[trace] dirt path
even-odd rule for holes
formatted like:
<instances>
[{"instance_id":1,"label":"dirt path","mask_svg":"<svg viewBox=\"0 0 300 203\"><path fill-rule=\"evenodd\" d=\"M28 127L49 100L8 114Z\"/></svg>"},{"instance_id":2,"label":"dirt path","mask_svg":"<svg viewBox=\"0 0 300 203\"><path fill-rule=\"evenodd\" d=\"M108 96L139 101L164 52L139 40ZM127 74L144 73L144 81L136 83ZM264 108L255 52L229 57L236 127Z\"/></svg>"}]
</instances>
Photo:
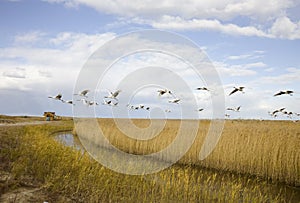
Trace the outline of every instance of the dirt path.
<instances>
[{"instance_id":1,"label":"dirt path","mask_svg":"<svg viewBox=\"0 0 300 203\"><path fill-rule=\"evenodd\" d=\"M26 203L30 202L34 203L38 202L42 203L59 202L69 203L73 201L72 200L68 198L61 196L50 197L47 193L43 188L36 188L24 187L20 187L12 191L8 192L4 194L0 197L0 202L7 203L17 202L20 203Z\"/></svg>"},{"instance_id":2,"label":"dirt path","mask_svg":"<svg viewBox=\"0 0 300 203\"><path fill-rule=\"evenodd\" d=\"M0 202L47 202L47 196L44 194L43 193L40 188L33 188L19 187L19 188L4 194L2 196L0 199Z\"/></svg>"}]
</instances>

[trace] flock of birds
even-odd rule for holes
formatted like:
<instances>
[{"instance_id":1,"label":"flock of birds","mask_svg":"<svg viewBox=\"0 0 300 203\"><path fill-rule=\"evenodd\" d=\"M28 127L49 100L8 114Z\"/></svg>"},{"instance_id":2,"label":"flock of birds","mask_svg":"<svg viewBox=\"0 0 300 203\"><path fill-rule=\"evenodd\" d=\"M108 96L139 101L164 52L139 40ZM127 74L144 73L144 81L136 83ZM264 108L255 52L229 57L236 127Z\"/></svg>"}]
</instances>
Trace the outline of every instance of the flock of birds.
<instances>
[{"instance_id":1,"label":"flock of birds","mask_svg":"<svg viewBox=\"0 0 300 203\"><path fill-rule=\"evenodd\" d=\"M113 92L108 90L108 95L104 96L103 101L101 104L113 107L117 107L119 105L119 101L118 97L122 90L117 90ZM88 100L88 93L91 91L87 89L73 95L77 95L80 99L75 100L80 101L87 106L98 105L100 104L95 101ZM169 103L176 104L180 103L181 99L175 97L172 91L167 89L159 89L157 91L158 97L166 96L166 95L173 98L167 102ZM286 110L286 108L281 108L267 113L271 116L275 118L280 114L285 115L289 118L292 118L293 115L300 116L300 113L296 113ZM150 107L142 104L137 105L133 105L127 104L126 107L132 110L139 110L139 109L143 110L150 111ZM58 94L55 96L49 96L48 98L60 101L67 104L76 105L72 100L62 100L62 94ZM230 115L229 112L240 112L242 106L239 106L235 108L230 107L226 108L226 112L225 117L229 119ZM288 95L293 96L294 91L291 90L279 91L272 96L277 97L283 95ZM241 86L239 87L233 87L234 89L230 92L228 96L230 96L239 92L244 93L245 87ZM209 92L210 90L206 87L199 87L194 90L201 91L205 91ZM200 108L195 110L200 112L204 111L204 108ZM165 113L171 113L171 109L165 109Z\"/></svg>"}]
</instances>

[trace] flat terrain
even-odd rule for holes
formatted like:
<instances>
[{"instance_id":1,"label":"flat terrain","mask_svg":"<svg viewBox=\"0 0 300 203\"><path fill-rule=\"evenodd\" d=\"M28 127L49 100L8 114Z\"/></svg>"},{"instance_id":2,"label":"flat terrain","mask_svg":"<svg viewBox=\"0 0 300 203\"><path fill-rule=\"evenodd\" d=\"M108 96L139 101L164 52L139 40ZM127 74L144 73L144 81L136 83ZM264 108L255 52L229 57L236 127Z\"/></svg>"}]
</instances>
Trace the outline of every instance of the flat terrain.
<instances>
[{"instance_id":1,"label":"flat terrain","mask_svg":"<svg viewBox=\"0 0 300 203\"><path fill-rule=\"evenodd\" d=\"M202 161L198 159L199 152L210 125L210 121L200 121L200 127L194 143L184 157L176 164L160 172L149 175L136 176L120 174L106 168L95 161L87 154L73 147L68 147L54 139L56 135L74 130L73 122L69 117L59 121L45 122L41 117L14 117L0 116L0 195L0 202L131 202L135 201L144 202L225 202L300 202L300 147L300 128L299 123L284 121L227 120L220 140L215 149L209 157ZM172 143L177 135L179 120L168 120L162 130L153 138L146 141L142 141L127 137L116 126L112 119L99 119L99 125L110 142L118 148L128 153L137 154L149 154L160 150ZM101 143L88 137L85 138L95 142L99 147L98 151L103 154L108 154L111 161L118 160L107 149L100 147ZM147 128L150 124L150 120L133 120L135 125L142 128ZM86 129L75 129L79 133L90 130ZM127 163L126 167L134 167Z\"/></svg>"}]
</instances>

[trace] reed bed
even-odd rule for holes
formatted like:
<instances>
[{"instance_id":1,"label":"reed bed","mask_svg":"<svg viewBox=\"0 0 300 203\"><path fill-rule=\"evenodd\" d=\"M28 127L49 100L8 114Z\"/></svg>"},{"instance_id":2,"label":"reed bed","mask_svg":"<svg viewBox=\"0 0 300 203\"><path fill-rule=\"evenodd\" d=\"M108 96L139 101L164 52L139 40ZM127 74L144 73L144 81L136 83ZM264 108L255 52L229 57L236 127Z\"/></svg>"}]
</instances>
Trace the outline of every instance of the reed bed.
<instances>
[{"instance_id":1,"label":"reed bed","mask_svg":"<svg viewBox=\"0 0 300 203\"><path fill-rule=\"evenodd\" d=\"M270 184L268 181L243 175L203 169L189 165L175 165L169 168L154 174L146 175L126 175L112 171L104 167L91 158L87 153L83 153L71 147L67 147L53 139L53 130L62 132L65 128L58 126L54 128L50 126L46 127L31 126L26 128L24 132L19 138L19 144L14 153L17 154L12 169L15 179L21 182L29 176L41 183L43 188L49 193L54 195L59 194L65 196L76 202L286 202L293 201L293 198L298 198L296 193L284 186L279 184ZM129 164L128 167L136 167Z\"/></svg>"},{"instance_id":2,"label":"reed bed","mask_svg":"<svg viewBox=\"0 0 300 203\"><path fill-rule=\"evenodd\" d=\"M293 186L300 186L300 124L289 121L269 121L247 120L240 120L226 121L221 137L217 145L211 154L205 160L199 160L199 154L211 122L207 120L199 121L199 128L196 138L188 152L180 159L178 163L198 166L220 170L259 176L276 181L283 182ZM76 132L84 136L79 137L92 141L101 147L106 147L99 135L93 130L100 128L110 143L122 151L134 154L149 154L161 151L172 143L178 134L180 124L181 120L167 120L162 130L155 131L155 126L150 130L156 135L153 139L143 140L135 139L128 136L130 133L130 127L124 131L123 127L118 127L113 119L98 119L99 126L90 126L90 122L77 126ZM150 120L137 119L132 121L135 126L145 130L140 132L148 133L147 127L152 124ZM193 132L187 130L185 136L190 136ZM180 144L175 150L182 150ZM162 160L166 157L160 157ZM141 133L140 137L144 137Z\"/></svg>"}]
</instances>

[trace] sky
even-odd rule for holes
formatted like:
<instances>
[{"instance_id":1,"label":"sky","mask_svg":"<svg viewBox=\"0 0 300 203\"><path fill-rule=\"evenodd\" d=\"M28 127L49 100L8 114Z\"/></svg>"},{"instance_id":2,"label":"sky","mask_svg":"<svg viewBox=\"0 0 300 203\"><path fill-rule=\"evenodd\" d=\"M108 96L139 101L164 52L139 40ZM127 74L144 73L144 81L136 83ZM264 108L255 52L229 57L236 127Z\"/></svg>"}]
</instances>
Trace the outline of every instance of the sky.
<instances>
[{"instance_id":1,"label":"sky","mask_svg":"<svg viewBox=\"0 0 300 203\"><path fill-rule=\"evenodd\" d=\"M218 73L225 96L223 113L230 114L230 118L259 119L274 119L267 113L283 107L295 113L300 113L300 62L299 58L300 48L300 1L284 0L249 0L201 1L191 0L187 1L155 0L151 1L87 0L1 0L0 8L0 114L15 115L42 115L44 111L54 111L59 115L73 116L73 109L82 104L76 100L81 98L73 95L77 90L76 83L84 66L97 50L127 33L155 29L177 35L194 43L207 57ZM131 117L146 118L160 116L171 118L180 118L190 105L191 96L197 100L197 106L189 108L192 113L189 117L196 114L200 118L211 118L214 107L211 101L211 96L214 92L197 91L194 89L208 84L193 76L191 69L187 64L167 54L143 52L124 56L111 66L103 80L95 87L88 87L99 105L94 107L97 116L102 117L118 116L116 109L125 109ZM176 74L165 79L174 84L179 79L186 81L192 91L192 95L180 90L172 89L174 95L159 96L156 90L173 86L154 84L143 87L136 87L133 93L123 89L119 96L118 108L102 105L103 97L108 94L107 90L115 91L122 79L127 77L128 83L133 84L161 77L161 72L155 72L155 67L163 67ZM130 48L141 38L128 37L118 49ZM74 100L76 107L47 97L62 94L64 100ZM151 107L151 111L141 109L136 111L126 108L127 104L135 106L143 105ZM273 95L281 90L294 90L293 96L285 95L274 97ZM234 87L245 86L245 93L238 93L228 96ZM189 50L174 43L174 50L179 50L183 53L189 53ZM226 108L234 108L241 106L240 112L227 111ZM179 105L168 102L175 98L181 98ZM148 67L148 72L136 72L141 68ZM289 119L284 115L278 114L277 119ZM197 108L204 108L200 113L196 112ZM298 115L293 115L291 119L298 119ZM124 101L125 95L132 100Z\"/></svg>"}]
</instances>

